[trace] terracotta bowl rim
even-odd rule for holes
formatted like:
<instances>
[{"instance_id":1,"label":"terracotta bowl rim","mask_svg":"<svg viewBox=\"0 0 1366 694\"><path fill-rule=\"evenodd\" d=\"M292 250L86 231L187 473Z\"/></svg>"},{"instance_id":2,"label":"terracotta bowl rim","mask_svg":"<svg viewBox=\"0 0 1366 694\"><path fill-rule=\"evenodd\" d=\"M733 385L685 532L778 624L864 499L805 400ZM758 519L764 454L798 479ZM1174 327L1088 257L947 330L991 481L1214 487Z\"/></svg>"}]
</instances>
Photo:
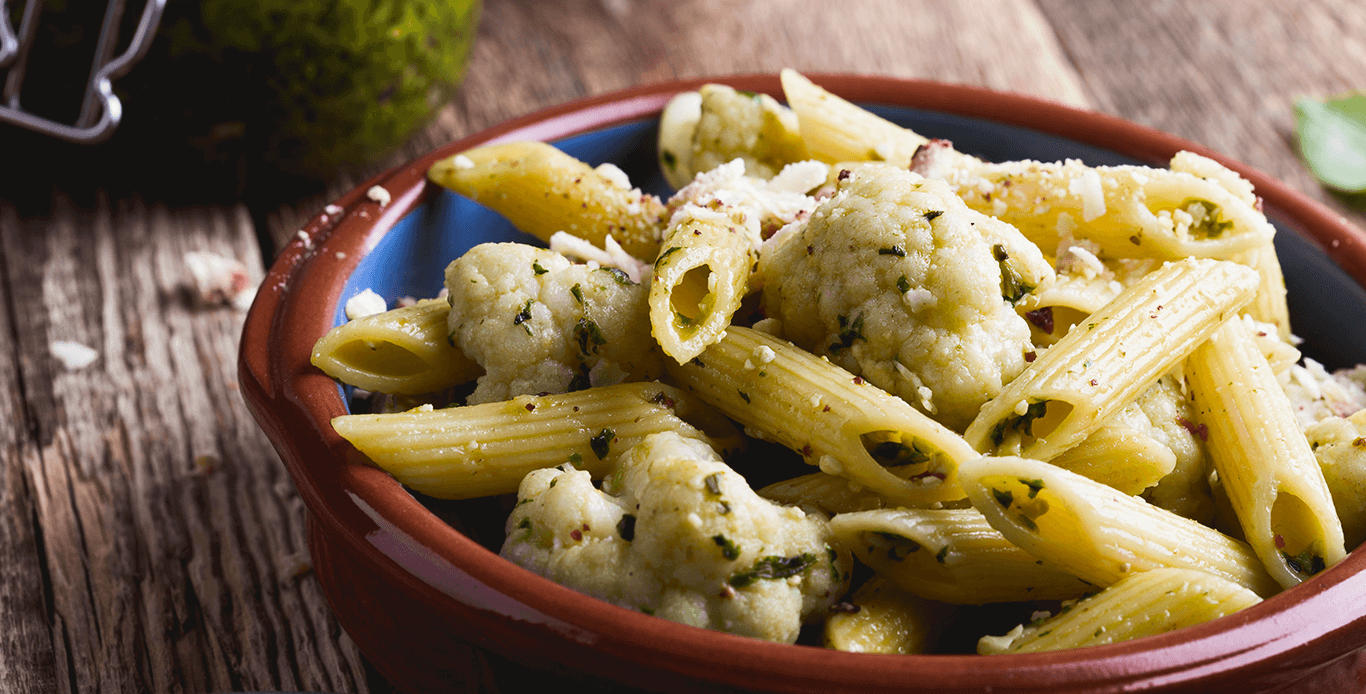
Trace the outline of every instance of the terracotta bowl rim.
<instances>
[{"instance_id":1,"label":"terracotta bowl rim","mask_svg":"<svg viewBox=\"0 0 1366 694\"><path fill-rule=\"evenodd\" d=\"M1366 553L1358 553L1305 584L1228 618L1164 635L1113 645L1053 653L983 657L968 655L895 656L856 654L769 643L683 626L599 602L508 563L439 520L388 475L371 466L327 424L346 410L335 383L308 363L312 345L329 327L345 280L384 233L436 191L424 175L434 161L483 143L522 139L554 139L655 116L672 95L711 81L782 96L777 74L761 74L679 80L621 90L536 111L454 142L368 180L333 203L343 211L315 216L275 260L244 323L238 374L250 409L280 453L312 517L328 535L390 570L393 577L422 587L432 598L549 625L575 640L618 652L621 657L696 676L698 667L709 665L715 683L751 687L758 677L771 689L894 686L912 676L919 687L978 687L1027 681L1036 686L1109 687L1222 681L1233 672L1240 678L1275 678L1286 663L1315 664L1341 657L1366 645ZM1162 167L1176 150L1190 150L1220 161L1254 183L1268 213L1319 247L1360 284L1366 287L1366 237L1341 215L1259 171L1180 138L1115 117L1025 95L929 81L864 75L809 73L814 82L851 101L919 109L1013 125L1099 147ZM380 551L369 538L381 530L411 542L403 557ZM475 595L433 586L433 571L480 586ZM393 197L383 208L366 194L377 184Z\"/></svg>"}]
</instances>

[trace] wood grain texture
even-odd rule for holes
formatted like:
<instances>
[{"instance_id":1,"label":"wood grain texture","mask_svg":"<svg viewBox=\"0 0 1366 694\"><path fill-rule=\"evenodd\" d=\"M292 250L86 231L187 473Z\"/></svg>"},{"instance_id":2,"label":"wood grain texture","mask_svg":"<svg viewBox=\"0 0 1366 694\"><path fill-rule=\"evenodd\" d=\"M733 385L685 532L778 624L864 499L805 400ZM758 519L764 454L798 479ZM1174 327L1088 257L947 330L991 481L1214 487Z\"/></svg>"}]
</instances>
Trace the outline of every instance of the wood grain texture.
<instances>
[{"instance_id":1,"label":"wood grain texture","mask_svg":"<svg viewBox=\"0 0 1366 694\"><path fill-rule=\"evenodd\" d=\"M17 559L11 571L27 571L29 590L11 610L4 592L6 625L16 618L29 645L23 651L6 646L2 676L15 669L41 681L5 691L141 692L260 690L363 691L365 671L353 646L342 636L307 568L303 508L281 464L243 405L236 387L235 358L242 315L230 308L201 305L191 290L184 253L200 249L242 259L261 272L259 248L244 208L166 208L129 200L74 200L59 194L48 217L24 219L7 204L0 204L0 240L12 319L17 365L4 371L6 392L23 396L15 455L4 458L5 493L19 486L25 496L6 505L4 540ZM95 348L101 357L88 368L69 370L50 354L53 341L77 342ZM41 546L8 526L25 526L41 539ZM30 639L35 620L44 623L47 638ZM17 578L2 587L12 593L22 585Z\"/></svg>"}]
</instances>

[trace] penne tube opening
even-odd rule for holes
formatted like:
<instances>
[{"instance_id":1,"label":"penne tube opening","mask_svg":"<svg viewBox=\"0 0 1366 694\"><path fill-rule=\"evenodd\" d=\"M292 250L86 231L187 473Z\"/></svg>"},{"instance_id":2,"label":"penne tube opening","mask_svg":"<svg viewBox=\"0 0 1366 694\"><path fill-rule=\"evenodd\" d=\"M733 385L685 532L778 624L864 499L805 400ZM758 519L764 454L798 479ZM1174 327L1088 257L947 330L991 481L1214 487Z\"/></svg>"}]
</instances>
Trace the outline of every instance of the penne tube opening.
<instances>
[{"instance_id":1,"label":"penne tube opening","mask_svg":"<svg viewBox=\"0 0 1366 694\"><path fill-rule=\"evenodd\" d=\"M1270 522L1273 541L1283 567L1293 575L1297 581L1303 581L1326 569L1325 551L1322 541L1326 533L1318 516L1304 500L1285 489L1280 489L1270 510Z\"/></svg>"},{"instance_id":2,"label":"penne tube opening","mask_svg":"<svg viewBox=\"0 0 1366 694\"><path fill-rule=\"evenodd\" d=\"M1071 403L1056 399L1033 402L1021 401L1012 413L998 422L992 429L991 440L998 452L1021 452L1035 442L1044 441L1065 422L1075 408Z\"/></svg>"},{"instance_id":3,"label":"penne tube opening","mask_svg":"<svg viewBox=\"0 0 1366 694\"><path fill-rule=\"evenodd\" d=\"M683 277L671 290L669 296L669 305L674 315L674 322L680 334L686 336L695 331L697 324L702 322L710 314L717 298L710 292L709 284L713 273L709 265L701 265L687 271Z\"/></svg>"},{"instance_id":4,"label":"penne tube opening","mask_svg":"<svg viewBox=\"0 0 1366 694\"><path fill-rule=\"evenodd\" d=\"M886 430L879 430L860 434L859 439L864 449L874 462L894 475L917 485L928 487L938 486L956 476L956 465L952 457L928 441L905 432Z\"/></svg>"}]
</instances>

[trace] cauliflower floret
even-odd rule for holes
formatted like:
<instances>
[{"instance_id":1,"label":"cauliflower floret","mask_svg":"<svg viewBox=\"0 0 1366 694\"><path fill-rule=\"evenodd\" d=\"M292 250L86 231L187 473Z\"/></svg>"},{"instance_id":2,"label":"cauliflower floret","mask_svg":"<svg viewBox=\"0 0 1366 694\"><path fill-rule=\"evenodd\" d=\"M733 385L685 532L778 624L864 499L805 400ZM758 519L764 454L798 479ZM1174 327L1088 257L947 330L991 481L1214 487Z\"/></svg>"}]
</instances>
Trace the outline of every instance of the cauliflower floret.
<instances>
[{"instance_id":1,"label":"cauliflower floret","mask_svg":"<svg viewBox=\"0 0 1366 694\"><path fill-rule=\"evenodd\" d=\"M448 319L449 340L487 371L467 400L469 404L507 400L522 394L563 393L589 387L656 378L662 371L661 354L650 332L647 303L648 287L632 282L622 271L573 263L556 252L525 245L508 243L477 245L447 267L445 280L451 307Z\"/></svg>"},{"instance_id":2,"label":"cauliflower floret","mask_svg":"<svg viewBox=\"0 0 1366 694\"><path fill-rule=\"evenodd\" d=\"M943 182L885 165L862 165L841 173L838 192L814 211L803 227L784 229L760 257L768 316L780 319L787 338L899 396L946 425L962 431L982 407L1025 367L1025 354L1032 351L1028 324L1010 305L1053 277L1040 252L1010 226L969 209Z\"/></svg>"},{"instance_id":3,"label":"cauliflower floret","mask_svg":"<svg viewBox=\"0 0 1366 694\"><path fill-rule=\"evenodd\" d=\"M1351 369L1343 369L1331 373L1320 363L1306 356L1302 365L1292 365L1281 377L1281 383L1294 408L1296 416L1301 428L1306 428L1328 417L1346 417L1366 407L1366 365L1359 365Z\"/></svg>"},{"instance_id":4,"label":"cauliflower floret","mask_svg":"<svg viewBox=\"0 0 1366 694\"><path fill-rule=\"evenodd\" d=\"M829 165L815 161L804 161L791 164L769 182L746 174L744 162L738 158L697 175L695 179L672 196L666 206L671 217L669 229L677 228L680 221L679 214L696 215L699 211L730 215L732 221L745 230L757 250L762 241L786 225L806 218L819 202L804 193L824 183L828 175Z\"/></svg>"},{"instance_id":5,"label":"cauliflower floret","mask_svg":"<svg viewBox=\"0 0 1366 694\"><path fill-rule=\"evenodd\" d=\"M1323 472L1341 521L1347 548L1352 550L1366 540L1366 408L1345 419L1331 416L1307 428L1305 433Z\"/></svg>"},{"instance_id":6,"label":"cauliflower floret","mask_svg":"<svg viewBox=\"0 0 1366 694\"><path fill-rule=\"evenodd\" d=\"M737 158L742 159L747 174L762 179L771 179L787 164L808 158L806 145L799 132L798 119L792 111L768 95L743 93L724 85L706 84L697 92L684 92L670 101L661 120L659 146L661 168L670 184L678 189L696 175Z\"/></svg>"},{"instance_id":7,"label":"cauliflower floret","mask_svg":"<svg viewBox=\"0 0 1366 694\"><path fill-rule=\"evenodd\" d=\"M742 476L724 464L707 445L670 432L653 435L623 455L617 468L598 492L585 471L555 469L532 472L522 481L518 504L509 519L502 556L552 580L608 602L685 624L780 642L794 643L804 620L832 606L846 591L853 560L847 551L833 548L825 516L771 503L752 491Z\"/></svg>"}]
</instances>

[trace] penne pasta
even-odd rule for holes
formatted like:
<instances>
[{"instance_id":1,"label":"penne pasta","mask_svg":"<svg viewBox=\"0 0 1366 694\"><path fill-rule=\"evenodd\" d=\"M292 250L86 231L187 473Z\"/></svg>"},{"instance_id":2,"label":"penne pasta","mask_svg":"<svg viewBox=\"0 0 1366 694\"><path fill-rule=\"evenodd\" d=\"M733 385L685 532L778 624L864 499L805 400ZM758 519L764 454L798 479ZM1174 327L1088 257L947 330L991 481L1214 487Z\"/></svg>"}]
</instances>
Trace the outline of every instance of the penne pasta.
<instances>
[{"instance_id":1,"label":"penne pasta","mask_svg":"<svg viewBox=\"0 0 1366 694\"><path fill-rule=\"evenodd\" d=\"M446 301L435 299L353 320L334 328L315 344L311 362L330 376L344 383L375 392L405 395L415 395L435 392L473 380L484 372L479 365L450 343L447 337L447 320L449 305Z\"/></svg>"},{"instance_id":2,"label":"penne pasta","mask_svg":"<svg viewBox=\"0 0 1366 694\"><path fill-rule=\"evenodd\" d=\"M1211 460L1247 539L1274 578L1284 587L1291 587L1345 558L1343 531L1321 469L1269 364L1242 321L1229 321L1188 358L1185 369L1189 396L1195 407L1197 422L1208 431L1208 448Z\"/></svg>"},{"instance_id":3,"label":"penne pasta","mask_svg":"<svg viewBox=\"0 0 1366 694\"><path fill-rule=\"evenodd\" d=\"M1213 620L1259 603L1262 599L1244 587L1210 574L1186 569L1163 568L1130 575L1099 593L1063 607L1060 612L1027 626L1022 625L1004 637L985 637L979 642L978 653L984 655L1049 651L1115 643L1168 632Z\"/></svg>"},{"instance_id":4,"label":"penne pasta","mask_svg":"<svg viewBox=\"0 0 1366 694\"><path fill-rule=\"evenodd\" d=\"M774 483L756 491L762 496L779 504L817 509L829 515L876 509L886 506L888 502L880 496L843 477L818 471L807 475Z\"/></svg>"},{"instance_id":5,"label":"penne pasta","mask_svg":"<svg viewBox=\"0 0 1366 694\"><path fill-rule=\"evenodd\" d=\"M654 267L649 296L650 321L653 335L665 353L680 363L694 358L724 333L745 295L751 270L758 257L750 236L730 215L689 205L675 215Z\"/></svg>"},{"instance_id":6,"label":"penne pasta","mask_svg":"<svg viewBox=\"0 0 1366 694\"><path fill-rule=\"evenodd\" d=\"M510 401L441 409L428 408L401 413L345 415L332 419L333 428L375 464L412 489L437 498L463 499L515 492L527 472L569 463L599 478L609 471L618 456L655 432L673 431L687 438L704 440L717 450L729 452L740 447L740 436L731 424L676 389L659 383L628 383L559 395L518 397Z\"/></svg>"},{"instance_id":7,"label":"penne pasta","mask_svg":"<svg viewBox=\"0 0 1366 694\"><path fill-rule=\"evenodd\" d=\"M655 257L664 223L664 205L655 197L622 185L623 176L610 176L543 142L517 142L482 146L439 161L429 171L429 179L502 214L519 229L547 242L555 232L563 231L602 247L608 234L635 258L648 259Z\"/></svg>"},{"instance_id":8,"label":"penne pasta","mask_svg":"<svg viewBox=\"0 0 1366 694\"><path fill-rule=\"evenodd\" d=\"M724 337L688 363L667 365L675 381L748 429L801 453L806 460L829 473L843 476L898 504L920 504L962 498L955 473L958 463L978 456L959 435L925 416L906 403L827 361L762 332L732 326Z\"/></svg>"},{"instance_id":9,"label":"penne pasta","mask_svg":"<svg viewBox=\"0 0 1366 694\"><path fill-rule=\"evenodd\" d=\"M928 652L942 628L953 617L954 607L925 599L901 589L879 576L875 576L858 589L843 610L837 611L826 620L824 640L827 648L849 652L897 654L906 655Z\"/></svg>"},{"instance_id":10,"label":"penne pasta","mask_svg":"<svg viewBox=\"0 0 1366 694\"><path fill-rule=\"evenodd\" d=\"M1047 463L1015 457L988 457L960 465L960 482L972 504L1007 540L1044 562L1097 586L1109 586L1131 573L1165 567L1195 569L1226 578L1264 597L1279 592L1281 586L1270 576L1251 547L1200 524Z\"/></svg>"},{"instance_id":11,"label":"penne pasta","mask_svg":"<svg viewBox=\"0 0 1366 694\"><path fill-rule=\"evenodd\" d=\"M1237 263L1190 259L1166 264L1117 296L1038 358L979 411L964 436L978 451L991 451L1049 460L1085 439L1111 415L1125 407L1251 299L1259 281L1255 272Z\"/></svg>"},{"instance_id":12,"label":"penne pasta","mask_svg":"<svg viewBox=\"0 0 1366 694\"><path fill-rule=\"evenodd\" d=\"M1053 253L1061 238L1070 237L1095 243L1102 259L1200 257L1226 259L1270 243L1275 229L1255 207L1215 180L1184 172L1135 166L1088 167L1075 159L1059 163L1024 161L995 164L971 162L962 167L949 169L945 178L970 207L1014 225L1046 253Z\"/></svg>"},{"instance_id":13,"label":"penne pasta","mask_svg":"<svg viewBox=\"0 0 1366 694\"><path fill-rule=\"evenodd\" d=\"M977 604L1075 598L1094 588L1068 572L1040 560L1013 544L989 524L983 514L973 509L914 509L898 508L838 514L829 525L838 540L877 573L904 590L923 597L952 604Z\"/></svg>"},{"instance_id":14,"label":"penne pasta","mask_svg":"<svg viewBox=\"0 0 1366 694\"><path fill-rule=\"evenodd\" d=\"M784 69L780 74L785 97L798 119L802 138L812 156L828 163L847 161L884 161L899 167L908 167L916 150L928 141L924 137L884 119L821 88L794 70Z\"/></svg>"}]
</instances>

